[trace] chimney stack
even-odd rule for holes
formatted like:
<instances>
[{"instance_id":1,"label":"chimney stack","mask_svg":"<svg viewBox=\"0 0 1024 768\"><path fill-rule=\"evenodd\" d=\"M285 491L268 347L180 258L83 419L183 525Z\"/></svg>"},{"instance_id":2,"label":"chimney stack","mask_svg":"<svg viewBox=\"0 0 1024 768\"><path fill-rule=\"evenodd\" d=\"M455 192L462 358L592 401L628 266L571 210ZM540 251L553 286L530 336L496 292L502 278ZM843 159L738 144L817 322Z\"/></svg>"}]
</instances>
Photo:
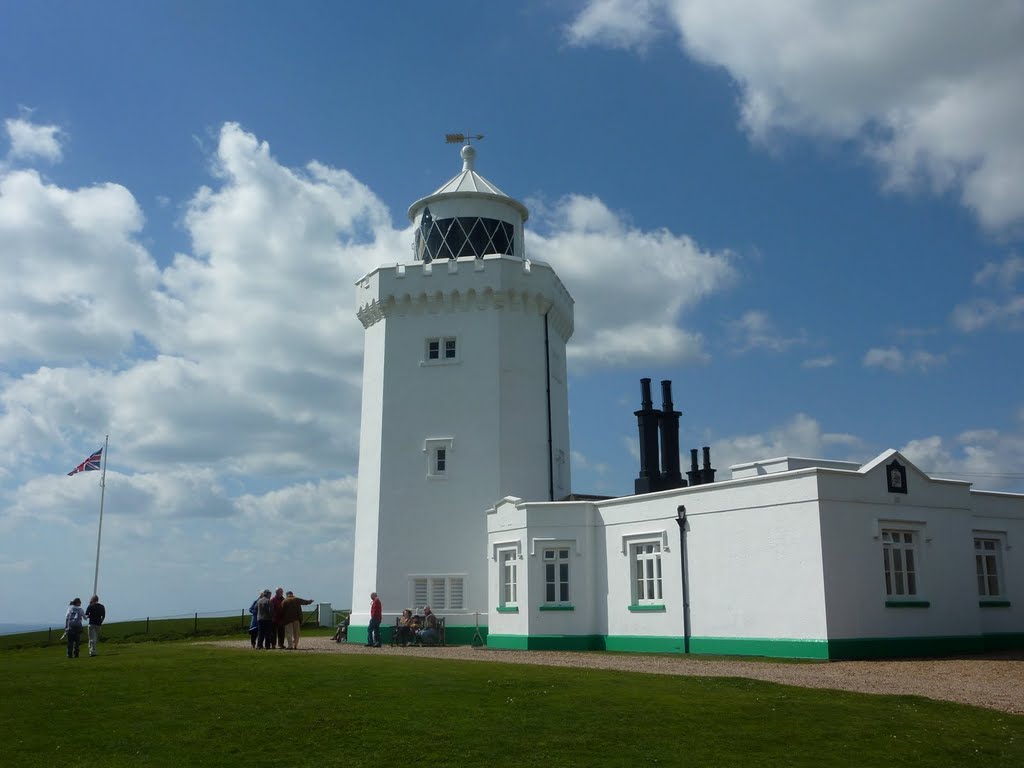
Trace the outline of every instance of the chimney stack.
<instances>
[{"instance_id":1,"label":"chimney stack","mask_svg":"<svg viewBox=\"0 0 1024 768\"><path fill-rule=\"evenodd\" d=\"M662 414L653 408L651 396L651 378L641 378L642 398L641 409L634 412L637 419L639 436L640 472L634 483L635 493L639 494L659 490L661 486L660 480L658 446L659 422Z\"/></svg>"},{"instance_id":2,"label":"chimney stack","mask_svg":"<svg viewBox=\"0 0 1024 768\"><path fill-rule=\"evenodd\" d=\"M681 413L674 410L671 390L672 382L664 379L661 383L663 404L660 425L661 447L661 488L666 489L686 486L681 474L679 456L679 422Z\"/></svg>"},{"instance_id":3,"label":"chimney stack","mask_svg":"<svg viewBox=\"0 0 1024 768\"><path fill-rule=\"evenodd\" d=\"M702 477L698 462L698 450L695 448L690 450L691 462L691 468L687 473L690 486L700 485L702 481L701 477Z\"/></svg>"},{"instance_id":4,"label":"chimney stack","mask_svg":"<svg viewBox=\"0 0 1024 768\"><path fill-rule=\"evenodd\" d=\"M702 484L709 484L714 482L716 470L711 467L710 460L710 447L704 445L703 450L703 467L700 471Z\"/></svg>"}]
</instances>

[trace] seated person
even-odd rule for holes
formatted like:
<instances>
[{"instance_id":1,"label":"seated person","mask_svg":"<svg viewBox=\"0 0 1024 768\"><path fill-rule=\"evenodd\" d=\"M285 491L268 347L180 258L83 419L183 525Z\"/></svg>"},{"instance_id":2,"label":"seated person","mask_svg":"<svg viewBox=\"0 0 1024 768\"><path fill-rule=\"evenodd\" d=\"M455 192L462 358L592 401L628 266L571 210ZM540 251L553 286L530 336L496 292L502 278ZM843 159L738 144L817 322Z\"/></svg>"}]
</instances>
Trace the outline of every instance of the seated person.
<instances>
[{"instance_id":1,"label":"seated person","mask_svg":"<svg viewBox=\"0 0 1024 768\"><path fill-rule=\"evenodd\" d=\"M410 625L411 625L413 617L410 609L404 609L397 622L396 629L396 642L404 646L408 644L413 638L413 630Z\"/></svg>"},{"instance_id":2,"label":"seated person","mask_svg":"<svg viewBox=\"0 0 1024 768\"><path fill-rule=\"evenodd\" d=\"M348 631L350 622L347 616L341 619L335 633L335 638L336 642L348 641Z\"/></svg>"},{"instance_id":3,"label":"seated person","mask_svg":"<svg viewBox=\"0 0 1024 768\"><path fill-rule=\"evenodd\" d=\"M436 644L439 639L437 627L437 619L431 610L429 606L424 607L423 628L416 632L416 636L420 643L427 644Z\"/></svg>"}]
</instances>

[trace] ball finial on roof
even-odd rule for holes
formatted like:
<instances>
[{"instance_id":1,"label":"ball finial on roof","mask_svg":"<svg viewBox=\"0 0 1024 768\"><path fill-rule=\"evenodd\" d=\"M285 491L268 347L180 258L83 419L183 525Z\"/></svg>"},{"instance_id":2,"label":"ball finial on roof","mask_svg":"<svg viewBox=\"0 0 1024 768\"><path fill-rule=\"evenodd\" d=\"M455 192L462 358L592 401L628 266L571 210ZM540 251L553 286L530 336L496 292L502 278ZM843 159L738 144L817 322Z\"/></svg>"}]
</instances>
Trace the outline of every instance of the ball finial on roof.
<instances>
[{"instance_id":1,"label":"ball finial on roof","mask_svg":"<svg viewBox=\"0 0 1024 768\"><path fill-rule=\"evenodd\" d=\"M462 147L460 154L464 162L463 171L474 171L474 162L476 151L471 145L467 144Z\"/></svg>"}]
</instances>

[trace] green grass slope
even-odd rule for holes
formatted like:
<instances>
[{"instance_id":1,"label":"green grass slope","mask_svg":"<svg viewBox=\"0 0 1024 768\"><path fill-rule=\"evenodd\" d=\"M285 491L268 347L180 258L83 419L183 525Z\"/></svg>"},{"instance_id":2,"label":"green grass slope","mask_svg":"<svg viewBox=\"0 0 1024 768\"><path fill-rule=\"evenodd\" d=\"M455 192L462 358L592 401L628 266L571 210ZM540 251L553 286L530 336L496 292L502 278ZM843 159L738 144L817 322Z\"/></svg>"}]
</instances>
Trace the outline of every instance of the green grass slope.
<instances>
[{"instance_id":1,"label":"green grass slope","mask_svg":"<svg viewBox=\"0 0 1024 768\"><path fill-rule=\"evenodd\" d=\"M5 725L0 755L11 766L403 766L407 765L486 766L830 766L1007 766L1024 766L1024 717L910 697L883 697L789 687L739 679L683 678L590 670L341 654L257 652L175 642L104 644L98 657L68 660L60 646L0 652L0 721Z\"/></svg>"}]
</instances>

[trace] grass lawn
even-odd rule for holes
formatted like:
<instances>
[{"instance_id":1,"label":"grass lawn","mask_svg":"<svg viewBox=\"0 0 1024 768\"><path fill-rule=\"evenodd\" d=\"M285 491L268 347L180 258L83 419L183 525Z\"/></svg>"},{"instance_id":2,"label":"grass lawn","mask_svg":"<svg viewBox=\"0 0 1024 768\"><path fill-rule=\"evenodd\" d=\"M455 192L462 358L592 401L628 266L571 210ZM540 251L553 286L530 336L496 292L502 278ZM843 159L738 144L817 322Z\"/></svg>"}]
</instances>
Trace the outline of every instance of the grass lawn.
<instances>
[{"instance_id":1,"label":"grass lawn","mask_svg":"<svg viewBox=\"0 0 1024 768\"><path fill-rule=\"evenodd\" d=\"M680 678L604 671L358 655L239 651L177 642L103 643L99 657L68 660L60 646L0 651L0 721L5 725L0 755L8 766L275 766L399 766L424 764L462 766L745 766L952 766L1024 766L1024 717L910 697L883 697L788 687L740 679Z\"/></svg>"}]
</instances>

